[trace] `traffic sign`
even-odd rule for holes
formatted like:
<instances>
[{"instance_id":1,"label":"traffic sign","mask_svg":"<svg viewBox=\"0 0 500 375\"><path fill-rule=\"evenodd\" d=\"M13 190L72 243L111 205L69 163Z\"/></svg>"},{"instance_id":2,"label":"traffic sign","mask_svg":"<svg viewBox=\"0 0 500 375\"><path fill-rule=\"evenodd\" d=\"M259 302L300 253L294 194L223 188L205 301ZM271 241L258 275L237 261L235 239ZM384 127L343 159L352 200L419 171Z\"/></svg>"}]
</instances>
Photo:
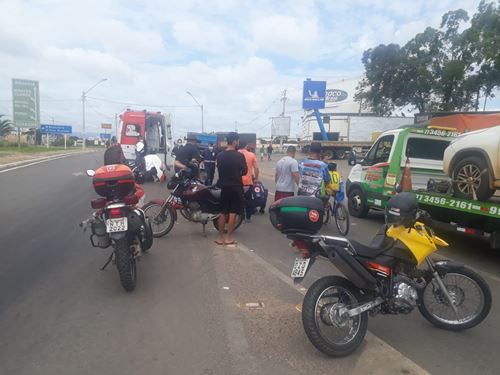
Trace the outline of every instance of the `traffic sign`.
<instances>
[{"instance_id":1,"label":"traffic sign","mask_svg":"<svg viewBox=\"0 0 500 375\"><path fill-rule=\"evenodd\" d=\"M39 114L40 110L39 105L39 85L38 81L19 79L12 79L13 116L13 121L15 126L21 128L31 128L39 126Z\"/></svg>"},{"instance_id":2,"label":"traffic sign","mask_svg":"<svg viewBox=\"0 0 500 375\"><path fill-rule=\"evenodd\" d=\"M41 133L52 134L71 134L72 132L72 126L68 125L58 125L46 124L42 124L41 123L40 128Z\"/></svg>"},{"instance_id":3,"label":"traffic sign","mask_svg":"<svg viewBox=\"0 0 500 375\"><path fill-rule=\"evenodd\" d=\"M307 79L309 80L304 81L303 88L303 109L321 109L325 107L326 87L326 81L314 81Z\"/></svg>"},{"instance_id":4,"label":"traffic sign","mask_svg":"<svg viewBox=\"0 0 500 375\"><path fill-rule=\"evenodd\" d=\"M102 129L112 129L112 124L108 123L102 123L101 126Z\"/></svg>"},{"instance_id":5,"label":"traffic sign","mask_svg":"<svg viewBox=\"0 0 500 375\"><path fill-rule=\"evenodd\" d=\"M100 136L101 139L111 139L111 134L101 133Z\"/></svg>"}]
</instances>

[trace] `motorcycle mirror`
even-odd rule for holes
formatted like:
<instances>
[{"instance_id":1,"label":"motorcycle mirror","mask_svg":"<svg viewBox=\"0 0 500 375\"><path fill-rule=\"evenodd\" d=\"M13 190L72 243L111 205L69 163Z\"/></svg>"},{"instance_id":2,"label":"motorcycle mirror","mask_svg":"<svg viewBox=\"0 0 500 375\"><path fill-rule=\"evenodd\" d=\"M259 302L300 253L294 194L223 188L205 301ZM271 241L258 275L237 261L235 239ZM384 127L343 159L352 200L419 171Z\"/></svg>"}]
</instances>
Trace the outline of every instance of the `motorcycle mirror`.
<instances>
[{"instance_id":1,"label":"motorcycle mirror","mask_svg":"<svg viewBox=\"0 0 500 375\"><path fill-rule=\"evenodd\" d=\"M94 170L90 170L90 169L86 171L87 176L91 177L95 176L95 172Z\"/></svg>"}]
</instances>

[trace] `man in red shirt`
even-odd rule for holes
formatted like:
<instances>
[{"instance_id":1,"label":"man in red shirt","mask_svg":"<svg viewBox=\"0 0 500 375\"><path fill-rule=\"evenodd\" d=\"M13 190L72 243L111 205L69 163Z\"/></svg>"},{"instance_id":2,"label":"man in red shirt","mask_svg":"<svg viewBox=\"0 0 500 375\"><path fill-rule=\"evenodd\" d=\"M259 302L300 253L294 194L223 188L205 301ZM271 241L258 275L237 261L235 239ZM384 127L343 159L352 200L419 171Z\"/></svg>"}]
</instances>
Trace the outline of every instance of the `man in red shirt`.
<instances>
[{"instance_id":1,"label":"man in red shirt","mask_svg":"<svg viewBox=\"0 0 500 375\"><path fill-rule=\"evenodd\" d=\"M245 216L246 222L250 222L252 213L254 208L252 204L252 186L258 181L259 175L259 170L256 155L250 151L250 146L244 141L240 141L240 147L239 152L243 154L247 165L247 173L242 177L242 181L244 190L245 204Z\"/></svg>"}]
</instances>

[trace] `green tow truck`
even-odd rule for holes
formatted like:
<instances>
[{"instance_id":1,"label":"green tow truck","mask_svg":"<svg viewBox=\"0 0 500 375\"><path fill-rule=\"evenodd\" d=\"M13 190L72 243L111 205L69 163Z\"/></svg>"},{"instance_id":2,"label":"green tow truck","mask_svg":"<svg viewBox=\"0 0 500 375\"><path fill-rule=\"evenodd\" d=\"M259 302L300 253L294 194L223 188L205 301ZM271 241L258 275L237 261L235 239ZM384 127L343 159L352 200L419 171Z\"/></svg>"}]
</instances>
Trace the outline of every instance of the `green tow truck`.
<instances>
[{"instance_id":1,"label":"green tow truck","mask_svg":"<svg viewBox=\"0 0 500 375\"><path fill-rule=\"evenodd\" d=\"M347 190L349 213L355 217L364 218L370 209L383 210L389 198L395 194L408 156L410 162L412 185L412 190L418 200L421 207L429 212L434 219L452 225L455 230L472 235L489 235L491 248L500 248L500 199L494 197L487 202L457 198L453 195L450 178L443 172L443 152L449 144L459 133L445 129L421 126L421 127L402 128L384 132L375 142L361 162L352 168L347 181Z\"/></svg>"}]
</instances>

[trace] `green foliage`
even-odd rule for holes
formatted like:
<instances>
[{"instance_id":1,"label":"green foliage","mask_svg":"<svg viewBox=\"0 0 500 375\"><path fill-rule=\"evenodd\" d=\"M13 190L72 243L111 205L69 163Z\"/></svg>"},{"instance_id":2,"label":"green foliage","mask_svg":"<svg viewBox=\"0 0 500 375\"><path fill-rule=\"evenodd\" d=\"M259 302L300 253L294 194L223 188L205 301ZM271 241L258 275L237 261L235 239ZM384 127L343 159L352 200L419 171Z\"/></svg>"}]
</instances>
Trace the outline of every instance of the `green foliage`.
<instances>
[{"instance_id":1,"label":"green foliage","mask_svg":"<svg viewBox=\"0 0 500 375\"><path fill-rule=\"evenodd\" d=\"M4 137L8 135L15 130L13 125L11 121L5 118L3 119L1 118L5 116L1 114L0 115L0 137Z\"/></svg>"},{"instance_id":2,"label":"green foliage","mask_svg":"<svg viewBox=\"0 0 500 375\"><path fill-rule=\"evenodd\" d=\"M463 24L469 21L468 13L461 9L444 13L439 30L429 27L410 40L402 47L395 44L381 45L363 52L362 61L365 67L365 76L357 88L355 99L361 103L362 108L370 110L380 115L389 115L397 109L409 106L421 112L430 111L447 111L479 109L479 97L492 98L494 89L500 86L500 2L488 2L483 0L479 5L477 13L472 16L469 27L464 29Z\"/></svg>"}]
</instances>

